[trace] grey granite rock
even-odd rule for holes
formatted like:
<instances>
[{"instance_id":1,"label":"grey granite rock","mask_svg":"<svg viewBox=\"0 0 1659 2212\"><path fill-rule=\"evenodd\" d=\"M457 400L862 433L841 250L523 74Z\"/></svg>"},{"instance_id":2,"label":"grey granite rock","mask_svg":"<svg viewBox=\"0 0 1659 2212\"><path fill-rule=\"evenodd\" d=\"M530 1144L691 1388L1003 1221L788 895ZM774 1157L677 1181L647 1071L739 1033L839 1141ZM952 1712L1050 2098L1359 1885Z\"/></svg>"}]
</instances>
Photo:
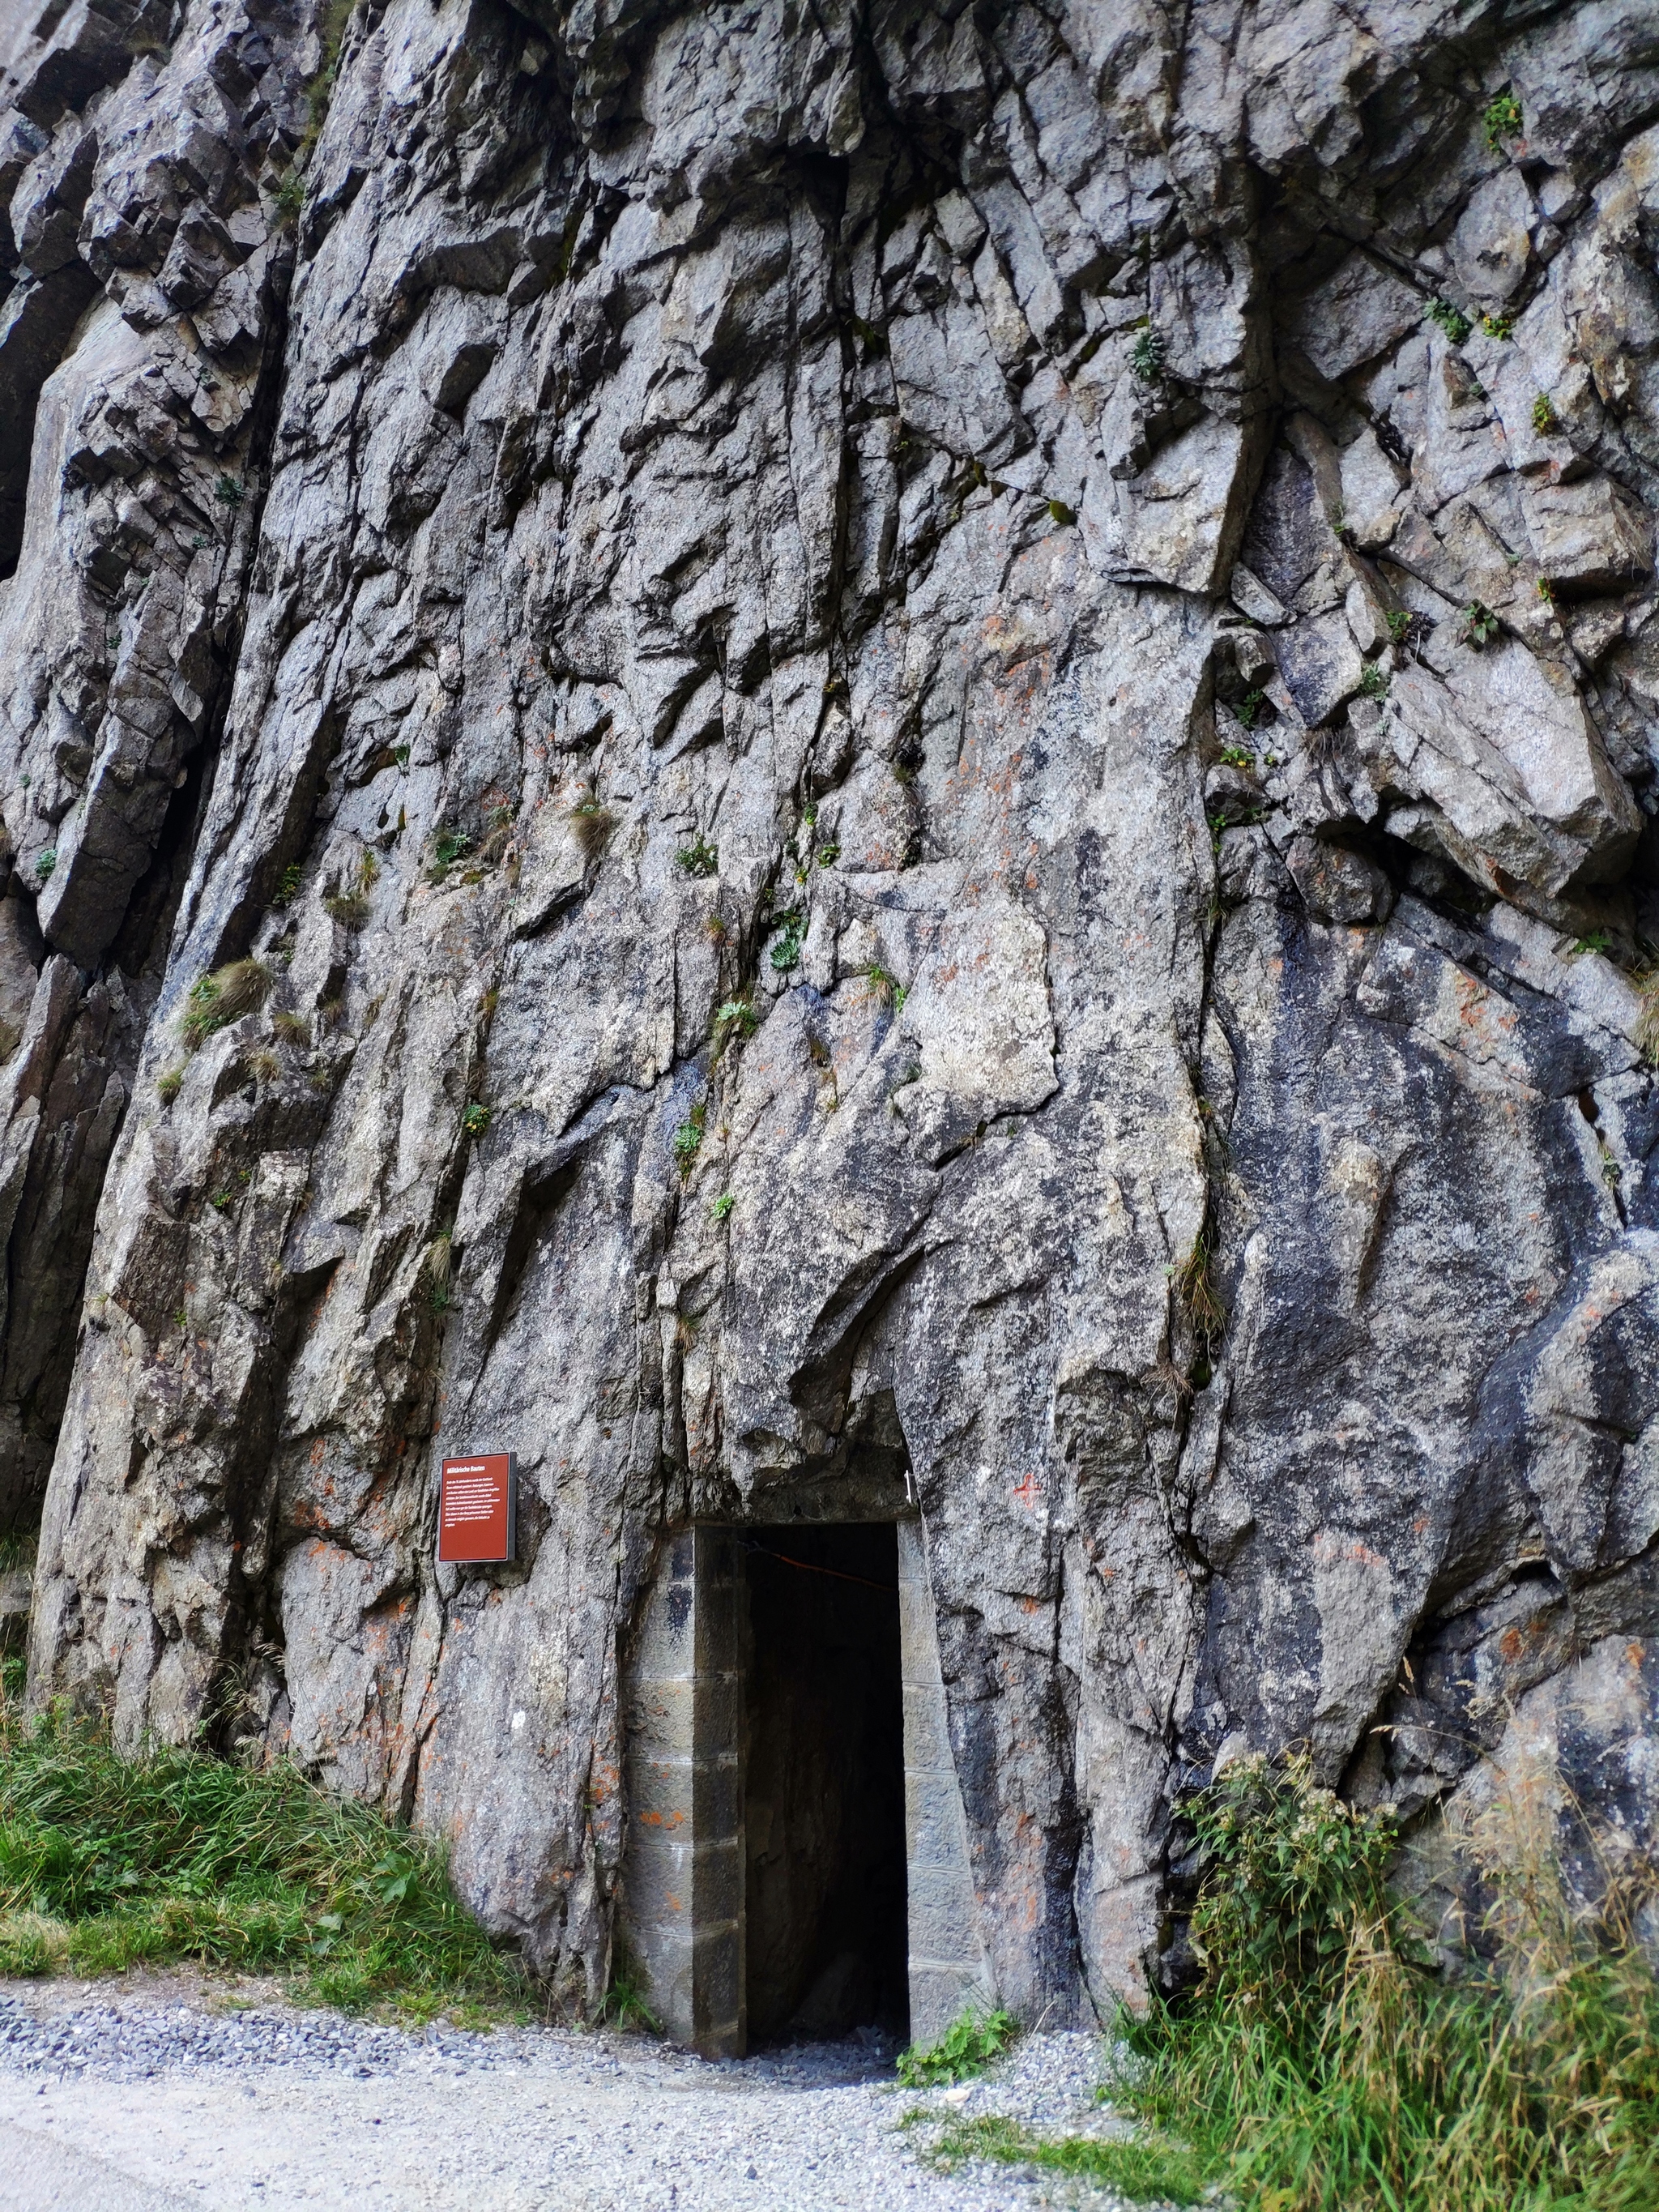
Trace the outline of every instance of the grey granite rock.
<instances>
[{"instance_id":1,"label":"grey granite rock","mask_svg":"<svg viewBox=\"0 0 1659 2212\"><path fill-rule=\"evenodd\" d=\"M1176 1809L1225 1751L1307 1741L1325 1778L1431 1811L1510 1755L1458 1686L1536 1615L1539 1700L1577 1650L1654 1639L1655 1023L1641 945L1658 937L1652 507L1659 489L1659 69L1650 9L1248 8L1236 18L1101 5L362 0L333 35L304 0L181 0L171 15L45 14L12 39L0 168L12 197L0 377L16 569L0 586L0 799L9 857L0 981L7 1277L0 1498L41 1524L30 1692L105 1703L124 1743L212 1728L444 1834L465 1898L582 2003L602 1992L627 1848L618 1676L667 1532L691 1517L781 1519L849 1495L920 1505L984 1949L1003 2001L1054 2025L1088 2019L1164 1970ZM520 1455L520 1559L484 1571L434 1564L437 1462L491 1443ZM1376 1748L1408 1680L1432 1680L1447 1720ZM233 1019L185 1033L203 979L246 959ZM1483 115L1508 85L1523 124L1493 143Z\"/></svg>"}]
</instances>

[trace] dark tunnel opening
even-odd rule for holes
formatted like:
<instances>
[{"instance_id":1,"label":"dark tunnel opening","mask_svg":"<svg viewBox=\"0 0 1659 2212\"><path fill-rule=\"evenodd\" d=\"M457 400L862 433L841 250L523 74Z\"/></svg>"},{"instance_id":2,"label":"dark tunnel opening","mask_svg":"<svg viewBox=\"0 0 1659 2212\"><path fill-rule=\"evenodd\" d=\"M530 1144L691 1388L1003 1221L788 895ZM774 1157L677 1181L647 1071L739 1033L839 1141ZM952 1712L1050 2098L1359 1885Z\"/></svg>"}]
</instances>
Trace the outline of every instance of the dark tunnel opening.
<instances>
[{"instance_id":1,"label":"dark tunnel opening","mask_svg":"<svg viewBox=\"0 0 1659 2212\"><path fill-rule=\"evenodd\" d=\"M744 1535L748 1620L744 1765L747 2018L750 2044L836 2037L866 2027L908 2039L905 1808L896 1531L889 1524L751 1528Z\"/></svg>"}]
</instances>

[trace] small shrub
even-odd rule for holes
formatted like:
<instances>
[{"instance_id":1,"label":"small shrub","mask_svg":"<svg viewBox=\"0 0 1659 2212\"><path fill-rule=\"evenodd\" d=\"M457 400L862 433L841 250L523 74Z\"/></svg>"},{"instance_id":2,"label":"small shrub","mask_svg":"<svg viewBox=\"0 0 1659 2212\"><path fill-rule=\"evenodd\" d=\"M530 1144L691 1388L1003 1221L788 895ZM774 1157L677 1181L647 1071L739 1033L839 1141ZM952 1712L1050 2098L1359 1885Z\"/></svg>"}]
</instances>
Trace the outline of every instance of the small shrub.
<instances>
[{"instance_id":1,"label":"small shrub","mask_svg":"<svg viewBox=\"0 0 1659 2212\"><path fill-rule=\"evenodd\" d=\"M1531 419L1534 432L1540 436L1553 434L1559 429L1559 421L1550 395L1540 392L1535 396L1532 404Z\"/></svg>"},{"instance_id":2,"label":"small shrub","mask_svg":"<svg viewBox=\"0 0 1659 2212\"><path fill-rule=\"evenodd\" d=\"M708 1109L707 1102L700 1102L691 1109L686 1120L676 1127L671 1141L671 1152L683 1182L688 1180L704 1136Z\"/></svg>"},{"instance_id":3,"label":"small shrub","mask_svg":"<svg viewBox=\"0 0 1659 2212\"><path fill-rule=\"evenodd\" d=\"M283 870L271 902L279 907L287 907L299 893L302 879L302 869L298 862L288 864Z\"/></svg>"},{"instance_id":4,"label":"small shrub","mask_svg":"<svg viewBox=\"0 0 1659 2212\"><path fill-rule=\"evenodd\" d=\"M1472 326L1469 319L1452 305L1443 299L1432 298L1428 302L1425 312L1427 318L1437 325L1452 344L1460 345L1468 338Z\"/></svg>"},{"instance_id":5,"label":"small shrub","mask_svg":"<svg viewBox=\"0 0 1659 2212\"><path fill-rule=\"evenodd\" d=\"M728 1191L715 1199L709 1209L711 1216L717 1224L722 1224L728 1218L735 1206L735 1195Z\"/></svg>"},{"instance_id":6,"label":"small shrub","mask_svg":"<svg viewBox=\"0 0 1659 2212\"><path fill-rule=\"evenodd\" d=\"M1498 635L1501 626L1498 617L1480 601L1475 600L1464 610L1460 631L1460 637L1474 650L1480 650Z\"/></svg>"},{"instance_id":7,"label":"small shrub","mask_svg":"<svg viewBox=\"0 0 1659 2212\"><path fill-rule=\"evenodd\" d=\"M194 1051L212 1034L263 1004L273 981L271 969L258 958L249 957L231 963L198 981L189 991L179 1027L187 1049Z\"/></svg>"},{"instance_id":8,"label":"small shrub","mask_svg":"<svg viewBox=\"0 0 1659 2212\"><path fill-rule=\"evenodd\" d=\"M969 2078L981 2070L1006 2051L1018 2033L1018 2023L1007 2012L999 2009L985 2012L969 2005L939 2042L926 2050L913 2045L897 2059L898 2077L905 2086L915 2088L945 2086Z\"/></svg>"},{"instance_id":9,"label":"small shrub","mask_svg":"<svg viewBox=\"0 0 1659 2212\"><path fill-rule=\"evenodd\" d=\"M467 1137L478 1139L487 1132L492 1119L491 1109L481 1102L474 1100L466 1106L462 1117L462 1128Z\"/></svg>"},{"instance_id":10,"label":"small shrub","mask_svg":"<svg viewBox=\"0 0 1659 2212\"><path fill-rule=\"evenodd\" d=\"M718 854L716 846L700 835L690 846L680 849L676 855L677 865L684 874L694 878L708 878L718 873Z\"/></svg>"},{"instance_id":11,"label":"small shrub","mask_svg":"<svg viewBox=\"0 0 1659 2212\"><path fill-rule=\"evenodd\" d=\"M1389 673L1377 660L1363 664L1359 689L1361 696L1373 700L1381 700L1387 696L1389 684Z\"/></svg>"},{"instance_id":12,"label":"small shrub","mask_svg":"<svg viewBox=\"0 0 1659 2212\"><path fill-rule=\"evenodd\" d=\"M1522 109L1509 88L1505 88L1486 107L1483 118L1486 143L1491 151L1500 151L1504 139L1520 136L1523 127Z\"/></svg>"},{"instance_id":13,"label":"small shrub","mask_svg":"<svg viewBox=\"0 0 1659 2212\"><path fill-rule=\"evenodd\" d=\"M38 878L43 883L52 875L57 863L58 854L55 848L45 849L38 855L34 864L34 870Z\"/></svg>"},{"instance_id":14,"label":"small shrub","mask_svg":"<svg viewBox=\"0 0 1659 2212\"><path fill-rule=\"evenodd\" d=\"M1128 356L1131 373L1138 381L1149 385L1158 381L1164 375L1165 346L1162 333L1147 319L1140 325Z\"/></svg>"},{"instance_id":15,"label":"small shrub","mask_svg":"<svg viewBox=\"0 0 1659 2212\"><path fill-rule=\"evenodd\" d=\"M1267 696L1265 688L1257 687L1248 690L1233 708L1235 717L1246 730L1255 729Z\"/></svg>"},{"instance_id":16,"label":"small shrub","mask_svg":"<svg viewBox=\"0 0 1659 2212\"><path fill-rule=\"evenodd\" d=\"M215 487L216 496L219 501L233 510L240 507L245 496L245 489L240 480L228 473L222 473L217 478Z\"/></svg>"},{"instance_id":17,"label":"small shrub","mask_svg":"<svg viewBox=\"0 0 1659 2212\"><path fill-rule=\"evenodd\" d=\"M158 1097L163 1104L170 1104L176 1099L182 1086L184 1070L174 1066L164 1071L157 1079L156 1089Z\"/></svg>"}]
</instances>

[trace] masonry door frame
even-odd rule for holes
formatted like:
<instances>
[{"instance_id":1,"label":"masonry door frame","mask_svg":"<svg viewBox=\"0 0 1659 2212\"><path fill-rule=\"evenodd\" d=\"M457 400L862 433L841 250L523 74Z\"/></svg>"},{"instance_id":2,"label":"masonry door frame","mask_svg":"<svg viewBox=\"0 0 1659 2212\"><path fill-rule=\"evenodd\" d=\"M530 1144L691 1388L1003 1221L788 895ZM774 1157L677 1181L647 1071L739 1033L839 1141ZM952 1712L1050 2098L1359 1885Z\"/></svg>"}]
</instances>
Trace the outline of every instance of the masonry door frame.
<instances>
[{"instance_id":1,"label":"masonry door frame","mask_svg":"<svg viewBox=\"0 0 1659 2212\"><path fill-rule=\"evenodd\" d=\"M624 1694L626 1830L619 1932L644 1979L647 2001L670 2040L710 2057L743 2057L747 2047L744 1774L745 1580L741 1527L697 1522L671 1535L643 1607ZM966 1820L951 1741L923 1524L917 1517L897 1520L910 2021L912 2041L930 2045L969 2005L988 2011L996 2002L973 1885Z\"/></svg>"}]
</instances>

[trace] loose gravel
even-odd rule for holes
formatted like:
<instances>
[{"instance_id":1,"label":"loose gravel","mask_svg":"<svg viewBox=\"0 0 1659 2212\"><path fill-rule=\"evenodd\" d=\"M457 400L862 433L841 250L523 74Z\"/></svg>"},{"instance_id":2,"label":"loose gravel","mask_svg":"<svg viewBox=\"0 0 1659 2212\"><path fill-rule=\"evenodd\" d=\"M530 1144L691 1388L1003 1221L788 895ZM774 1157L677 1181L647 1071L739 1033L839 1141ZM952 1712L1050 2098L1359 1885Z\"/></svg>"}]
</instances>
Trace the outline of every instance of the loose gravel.
<instances>
[{"instance_id":1,"label":"loose gravel","mask_svg":"<svg viewBox=\"0 0 1659 2212\"><path fill-rule=\"evenodd\" d=\"M106 1994L100 1988L0 1984L0 2203L109 2212L112 2172L124 2177L147 2212L311 2207L523 2212L802 2212L845 2206L866 2212L1022 2212L1050 2204L1115 2209L1115 2197L1064 2178L979 2164L939 2174L919 2154L944 2118L995 2112L1046 2132L1113 2132L1111 2115L1095 2099L1105 2050L1097 2037L1033 2034L975 2082L918 2094L896 2085L893 2047L872 2035L767 2053L743 2062L707 2063L639 2038L531 2027L472 2033L444 2025L410 2031L260 1999L242 2007L204 1990ZM42 2180L39 2195L9 2196L5 2177L33 2157Z\"/></svg>"}]
</instances>

